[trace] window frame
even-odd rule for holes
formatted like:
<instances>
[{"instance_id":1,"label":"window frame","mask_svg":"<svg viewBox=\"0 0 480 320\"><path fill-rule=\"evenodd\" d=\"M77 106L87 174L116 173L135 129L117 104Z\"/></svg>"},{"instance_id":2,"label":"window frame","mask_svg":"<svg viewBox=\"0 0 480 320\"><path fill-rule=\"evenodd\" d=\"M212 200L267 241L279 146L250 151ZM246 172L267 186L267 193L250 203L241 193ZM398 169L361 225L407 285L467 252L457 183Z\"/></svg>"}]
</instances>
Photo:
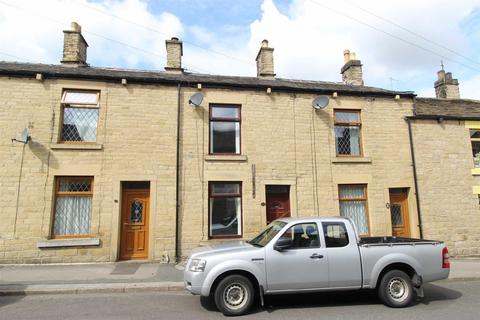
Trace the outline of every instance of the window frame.
<instances>
[{"instance_id":1,"label":"window frame","mask_svg":"<svg viewBox=\"0 0 480 320\"><path fill-rule=\"evenodd\" d=\"M60 125L60 129L58 142L64 144L97 144L98 138L98 126L100 119L100 90L74 89L64 88L62 92L61 100ZM73 141L65 140L63 134L64 116L65 112L65 108L88 109L98 109L98 117L97 122L95 128L96 130L95 141ZM64 102L67 93L95 93L97 97L97 104L82 102Z\"/></svg>"},{"instance_id":2,"label":"window frame","mask_svg":"<svg viewBox=\"0 0 480 320\"><path fill-rule=\"evenodd\" d=\"M317 222L299 222L292 225L286 230L281 234L277 241L283 237L289 230L299 225L309 225L313 224L316 226L318 239L318 246L310 247L293 247L286 249L289 250L296 250L315 249L324 248L324 246L322 246L322 242L321 237L319 225Z\"/></svg>"},{"instance_id":3,"label":"window frame","mask_svg":"<svg viewBox=\"0 0 480 320\"><path fill-rule=\"evenodd\" d=\"M364 156L363 150L362 135L362 113L360 109L333 109L334 130L335 148L336 157L354 157L358 158ZM359 142L359 155L345 154L339 154L337 150L336 135L336 130L335 130L337 126L359 127L358 144ZM340 113L344 112L357 113L358 115L358 122L336 122L336 116L337 112Z\"/></svg>"},{"instance_id":4,"label":"window frame","mask_svg":"<svg viewBox=\"0 0 480 320\"><path fill-rule=\"evenodd\" d=\"M92 197L92 202L93 204L94 184L94 176L55 176L54 191L52 222L51 227L51 231L50 238L53 239L83 238L88 238L92 237L91 230L91 220L90 223L90 229L87 234L77 235L55 235L54 231L55 225L55 218L57 206L57 197L67 196ZM60 183L61 179L66 179L73 180L79 180L90 179L91 191L85 192L69 192L59 191ZM93 208L90 215L92 221Z\"/></svg>"},{"instance_id":5,"label":"window frame","mask_svg":"<svg viewBox=\"0 0 480 320\"><path fill-rule=\"evenodd\" d=\"M369 237L371 234L371 228L369 215L368 200L368 185L366 184L358 183L354 183L352 184L340 184L339 183L338 188L339 212L340 216L344 217L341 212L341 208L340 204L341 202L358 201L363 201L365 204L365 212L368 231L366 234L360 234L359 230L357 230L359 237ZM362 186L364 190L364 198L341 198L340 195L340 191L341 187L347 187L350 186Z\"/></svg>"},{"instance_id":6,"label":"window frame","mask_svg":"<svg viewBox=\"0 0 480 320\"><path fill-rule=\"evenodd\" d=\"M209 105L209 121L208 134L209 138L208 149L208 155L230 155L234 156L238 155L242 155L242 137L241 104L231 104L213 103ZM239 148L238 153L219 153L213 152L212 147L213 140L212 135L212 127L211 129L212 122L228 122L239 123ZM238 109L238 118L226 117L213 117L212 109L216 107L233 108Z\"/></svg>"},{"instance_id":7,"label":"window frame","mask_svg":"<svg viewBox=\"0 0 480 320\"><path fill-rule=\"evenodd\" d=\"M471 132L474 131L479 131L480 133L480 129L470 128L469 129L470 145L473 153L473 142L480 142L480 138L474 138L471 136ZM477 169L478 168L480 168L480 164L479 166L476 165L475 160L475 154L474 156L472 152L472 155L473 167Z\"/></svg>"},{"instance_id":8,"label":"window frame","mask_svg":"<svg viewBox=\"0 0 480 320\"><path fill-rule=\"evenodd\" d=\"M242 189L243 185L243 181L209 181L208 184L208 239L230 239L243 238L243 231L244 233L243 226L244 222L243 221L243 191ZM211 220L212 218L210 212L210 198L231 198L236 197L240 198L240 217L241 223L238 225L240 229L240 234L234 235L211 235ZM233 193L217 195L212 195L212 186L215 184L239 184L239 193Z\"/></svg>"}]
</instances>

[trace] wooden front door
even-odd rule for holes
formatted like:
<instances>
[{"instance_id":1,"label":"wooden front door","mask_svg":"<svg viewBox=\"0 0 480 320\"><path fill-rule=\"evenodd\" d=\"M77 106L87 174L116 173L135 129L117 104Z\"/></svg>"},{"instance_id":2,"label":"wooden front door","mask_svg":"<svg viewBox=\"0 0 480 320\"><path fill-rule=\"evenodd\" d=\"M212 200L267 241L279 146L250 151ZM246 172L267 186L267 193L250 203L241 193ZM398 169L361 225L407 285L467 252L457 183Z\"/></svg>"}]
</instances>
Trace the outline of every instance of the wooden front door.
<instances>
[{"instance_id":1,"label":"wooden front door","mask_svg":"<svg viewBox=\"0 0 480 320\"><path fill-rule=\"evenodd\" d=\"M290 217L289 185L266 185L266 202L267 224L279 218L286 217Z\"/></svg>"},{"instance_id":2,"label":"wooden front door","mask_svg":"<svg viewBox=\"0 0 480 320\"><path fill-rule=\"evenodd\" d=\"M410 237L409 215L408 206L408 189L402 189L401 191L395 190L390 190L390 207L392 227L392 235L399 237Z\"/></svg>"},{"instance_id":3,"label":"wooden front door","mask_svg":"<svg viewBox=\"0 0 480 320\"><path fill-rule=\"evenodd\" d=\"M127 189L123 191L122 212L122 223L120 259L122 260L139 259L146 259L148 256L148 235L149 201L149 190L134 189L132 190Z\"/></svg>"}]
</instances>

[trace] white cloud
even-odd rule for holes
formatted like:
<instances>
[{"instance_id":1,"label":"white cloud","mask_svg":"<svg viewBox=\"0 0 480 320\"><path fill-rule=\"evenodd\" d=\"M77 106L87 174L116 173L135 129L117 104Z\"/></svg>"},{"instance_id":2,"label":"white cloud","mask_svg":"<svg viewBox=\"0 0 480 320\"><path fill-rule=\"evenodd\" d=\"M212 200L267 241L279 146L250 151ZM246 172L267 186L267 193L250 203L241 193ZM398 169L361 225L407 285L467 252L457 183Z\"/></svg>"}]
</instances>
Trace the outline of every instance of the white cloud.
<instances>
[{"instance_id":1,"label":"white cloud","mask_svg":"<svg viewBox=\"0 0 480 320\"><path fill-rule=\"evenodd\" d=\"M182 24L176 16L166 12L159 15L154 15L150 13L146 2L139 0L114 1L106 0L90 3L85 0L72 1L52 0L32 1L24 0L8 1L12 6L2 5L2 13L0 17L0 43L4 44L3 49L8 50L8 54L20 57L27 61L47 63L59 63L62 54L63 38L62 30L69 29L70 21L77 21L82 27L82 32L89 45L88 54L88 61L94 65L111 66L124 66L133 67L146 64L152 68L160 68L164 65L165 47L165 39L171 36L182 36L184 31ZM122 17L159 32L152 32L132 24L115 18L110 15ZM131 47L118 44L118 42L128 43ZM142 48L138 51L130 47ZM102 13L102 11L108 12L110 16Z\"/></svg>"},{"instance_id":2,"label":"white cloud","mask_svg":"<svg viewBox=\"0 0 480 320\"><path fill-rule=\"evenodd\" d=\"M0 5L0 59L13 60L2 52L34 62L57 63L61 60L63 37L61 30L68 29L70 21L77 21L82 25L83 33L90 46L88 50L88 62L96 66L162 69L165 63L165 39L175 36L184 39L184 67L198 72L255 76L255 58L262 40L267 38L274 50L276 72L279 77L335 81L340 81L340 69L343 64L343 50L347 48L355 51L364 64L364 78L367 85L404 90L412 90L429 95L433 94L433 85L441 58L374 30L366 24L423 46L442 55L454 57L460 59L447 50L440 48L361 10L358 6L420 34L451 49L469 56L480 49L472 31L468 32L462 29L462 24L475 7L480 11L480 0L459 0L455 2L448 0L397 0L393 1L367 0L356 2L352 0L293 0L288 9L279 12L273 0L264 0L261 7L261 17L250 24L249 29L232 21L227 25L210 28L188 21L182 21L176 16L167 12L153 14L146 0L103 0L92 2L85 0L66 1L62 0L6 0L11 6ZM459 79L462 98L480 98L478 91L480 77L470 69L446 60L446 69ZM97 10L128 19L131 23L102 13ZM104 38L116 40L129 45L122 45ZM136 50L127 46L141 48Z\"/></svg>"}]
</instances>

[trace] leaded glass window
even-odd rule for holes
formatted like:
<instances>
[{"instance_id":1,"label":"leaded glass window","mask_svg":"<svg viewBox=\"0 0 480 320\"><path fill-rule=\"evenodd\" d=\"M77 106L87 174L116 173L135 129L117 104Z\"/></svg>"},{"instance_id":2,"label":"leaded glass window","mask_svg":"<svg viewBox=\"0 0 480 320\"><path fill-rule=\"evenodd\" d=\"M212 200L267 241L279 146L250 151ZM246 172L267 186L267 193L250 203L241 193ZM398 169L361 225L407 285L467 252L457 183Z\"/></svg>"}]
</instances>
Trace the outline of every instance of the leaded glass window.
<instances>
[{"instance_id":1,"label":"leaded glass window","mask_svg":"<svg viewBox=\"0 0 480 320\"><path fill-rule=\"evenodd\" d=\"M226 105L212 105L210 108L210 145L209 154L240 154L240 129L241 125L240 118L240 106Z\"/></svg>"},{"instance_id":2,"label":"leaded glass window","mask_svg":"<svg viewBox=\"0 0 480 320\"><path fill-rule=\"evenodd\" d=\"M474 167L479 169L480 165L480 130L476 129L470 129L470 135L472 148Z\"/></svg>"},{"instance_id":3,"label":"leaded glass window","mask_svg":"<svg viewBox=\"0 0 480 320\"><path fill-rule=\"evenodd\" d=\"M141 223L143 218L143 204L142 202L138 200L134 200L131 204L131 210L130 219L130 223Z\"/></svg>"},{"instance_id":4,"label":"leaded glass window","mask_svg":"<svg viewBox=\"0 0 480 320\"><path fill-rule=\"evenodd\" d=\"M334 110L335 123L334 127L335 133L336 152L337 156L362 156L360 133L361 129L360 111L344 111Z\"/></svg>"},{"instance_id":5,"label":"leaded glass window","mask_svg":"<svg viewBox=\"0 0 480 320\"><path fill-rule=\"evenodd\" d=\"M367 202L366 185L339 185L339 197L340 215L352 219L360 235L369 235L369 226L367 212Z\"/></svg>"},{"instance_id":6,"label":"leaded glass window","mask_svg":"<svg viewBox=\"0 0 480 320\"><path fill-rule=\"evenodd\" d=\"M93 177L56 177L55 208L53 228L53 236L69 236L88 235L90 232L92 206L93 184Z\"/></svg>"},{"instance_id":7,"label":"leaded glass window","mask_svg":"<svg viewBox=\"0 0 480 320\"><path fill-rule=\"evenodd\" d=\"M238 237L242 235L241 194L241 182L211 182L209 185L209 233L210 237Z\"/></svg>"},{"instance_id":8,"label":"leaded glass window","mask_svg":"<svg viewBox=\"0 0 480 320\"><path fill-rule=\"evenodd\" d=\"M61 140L65 142L96 142L97 128L99 114L99 93L90 91L79 91L65 90L62 98L63 118L62 125Z\"/></svg>"}]
</instances>

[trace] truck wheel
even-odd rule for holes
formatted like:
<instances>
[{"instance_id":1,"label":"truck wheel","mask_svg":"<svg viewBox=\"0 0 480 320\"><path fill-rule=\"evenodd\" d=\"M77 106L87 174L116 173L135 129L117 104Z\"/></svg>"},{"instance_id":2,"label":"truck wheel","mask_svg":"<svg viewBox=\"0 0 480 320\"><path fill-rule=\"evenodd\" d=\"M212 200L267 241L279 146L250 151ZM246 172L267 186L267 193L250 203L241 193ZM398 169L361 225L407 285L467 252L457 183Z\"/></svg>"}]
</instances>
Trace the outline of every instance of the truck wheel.
<instances>
[{"instance_id":1,"label":"truck wheel","mask_svg":"<svg viewBox=\"0 0 480 320\"><path fill-rule=\"evenodd\" d=\"M254 299L254 289L249 279L240 275L230 275L221 280L215 290L215 303L218 309L226 316L237 316L245 314L250 308Z\"/></svg>"},{"instance_id":2,"label":"truck wheel","mask_svg":"<svg viewBox=\"0 0 480 320\"><path fill-rule=\"evenodd\" d=\"M412 284L411 280L408 275L404 272L399 270L391 270L385 274L382 278L378 288L378 295L381 301L386 305L390 307L397 308L405 307L410 305L414 298L415 294Z\"/></svg>"}]
</instances>

